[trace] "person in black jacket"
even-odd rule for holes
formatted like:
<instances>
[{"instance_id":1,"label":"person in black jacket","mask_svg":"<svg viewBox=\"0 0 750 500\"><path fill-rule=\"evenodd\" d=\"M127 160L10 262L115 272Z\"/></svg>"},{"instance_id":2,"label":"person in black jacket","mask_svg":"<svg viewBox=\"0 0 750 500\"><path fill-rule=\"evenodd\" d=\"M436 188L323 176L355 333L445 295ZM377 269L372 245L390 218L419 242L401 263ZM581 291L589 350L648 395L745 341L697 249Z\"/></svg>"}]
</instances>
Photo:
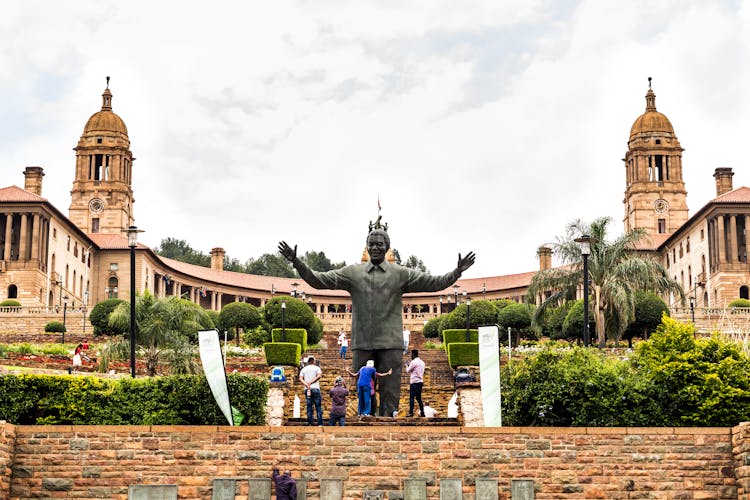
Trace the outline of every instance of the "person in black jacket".
<instances>
[{"instance_id":1,"label":"person in black jacket","mask_svg":"<svg viewBox=\"0 0 750 500\"><path fill-rule=\"evenodd\" d=\"M276 489L276 496L277 500L297 500L296 482L291 476L291 472L287 469L280 475L278 467L274 467L273 470L272 476Z\"/></svg>"}]
</instances>

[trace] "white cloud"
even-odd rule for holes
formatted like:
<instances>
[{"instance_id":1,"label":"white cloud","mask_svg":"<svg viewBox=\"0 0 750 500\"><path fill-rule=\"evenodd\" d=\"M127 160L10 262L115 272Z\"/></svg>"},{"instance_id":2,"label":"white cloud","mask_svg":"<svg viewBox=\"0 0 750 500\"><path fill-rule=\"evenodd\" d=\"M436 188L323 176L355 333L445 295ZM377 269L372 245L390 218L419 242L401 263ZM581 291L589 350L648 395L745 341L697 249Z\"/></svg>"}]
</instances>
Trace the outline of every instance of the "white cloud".
<instances>
[{"instance_id":1,"label":"white cloud","mask_svg":"<svg viewBox=\"0 0 750 500\"><path fill-rule=\"evenodd\" d=\"M205 253L219 245L241 261L275 250L279 238L300 244L300 250L323 250L334 261L354 262L361 256L367 223L376 217L378 195L396 247L404 258L416 253L434 273L452 269L458 252L477 251L478 261L466 275L476 277L534 270L536 247L563 233L566 222L611 215L621 231L624 178L622 163L631 124L645 110L646 77L653 76L658 109L669 117L683 146L688 201L693 212L714 196L713 168L732 166L735 186L750 184L742 167L744 131L748 130L748 14L744 3L687 1L627 2L582 0L573 2L378 2L282 1L255 5L238 2L9 2L0 21L0 99L2 106L0 164L6 184L22 185L22 167L38 163L46 168L44 194L66 213L75 162L72 150L89 116L100 108L105 75L112 76L113 108L128 125L135 161L136 224L146 230L141 239L154 247L165 237L182 238Z\"/></svg>"}]
</instances>

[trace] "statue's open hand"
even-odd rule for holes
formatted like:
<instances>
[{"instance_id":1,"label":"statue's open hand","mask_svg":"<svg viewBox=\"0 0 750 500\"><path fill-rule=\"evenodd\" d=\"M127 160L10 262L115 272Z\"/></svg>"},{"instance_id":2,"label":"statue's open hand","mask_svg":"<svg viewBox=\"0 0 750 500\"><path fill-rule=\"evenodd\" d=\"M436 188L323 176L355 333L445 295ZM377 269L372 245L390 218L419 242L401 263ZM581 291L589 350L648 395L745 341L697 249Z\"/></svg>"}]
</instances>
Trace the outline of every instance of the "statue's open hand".
<instances>
[{"instance_id":1,"label":"statue's open hand","mask_svg":"<svg viewBox=\"0 0 750 500\"><path fill-rule=\"evenodd\" d=\"M474 264L475 260L475 256L474 252L469 252L466 256L462 258L460 252L458 255L458 261L457 268L462 272L466 270Z\"/></svg>"},{"instance_id":2,"label":"statue's open hand","mask_svg":"<svg viewBox=\"0 0 750 500\"><path fill-rule=\"evenodd\" d=\"M285 241L281 241L278 246L278 250L281 254L283 256L289 261L293 263L296 258L297 248L296 244L293 248L288 245Z\"/></svg>"}]
</instances>

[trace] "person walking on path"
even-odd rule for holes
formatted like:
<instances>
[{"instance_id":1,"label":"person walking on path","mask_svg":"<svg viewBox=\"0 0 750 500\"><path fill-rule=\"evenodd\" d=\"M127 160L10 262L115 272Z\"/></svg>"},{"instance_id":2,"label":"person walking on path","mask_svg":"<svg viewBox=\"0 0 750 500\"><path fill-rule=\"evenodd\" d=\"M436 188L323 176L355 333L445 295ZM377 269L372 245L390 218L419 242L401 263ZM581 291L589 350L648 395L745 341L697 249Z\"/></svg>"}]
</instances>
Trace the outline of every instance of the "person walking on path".
<instances>
[{"instance_id":1,"label":"person walking on path","mask_svg":"<svg viewBox=\"0 0 750 500\"><path fill-rule=\"evenodd\" d=\"M406 355L407 353L410 340L410 331L406 328L404 328L402 333L403 339L403 354Z\"/></svg>"},{"instance_id":2,"label":"person walking on path","mask_svg":"<svg viewBox=\"0 0 750 500\"><path fill-rule=\"evenodd\" d=\"M317 416L317 426L323 426L322 407L322 400L319 381L322 375L322 371L320 367L316 365L314 356L310 356L305 367L300 372L299 379L305 387L306 406L307 418L307 424L310 426L314 425L313 416L313 405Z\"/></svg>"},{"instance_id":3,"label":"person walking on path","mask_svg":"<svg viewBox=\"0 0 750 500\"><path fill-rule=\"evenodd\" d=\"M276 500L297 500L297 495L296 482L291 476L291 472L287 469L281 475L277 466L274 466L272 474L272 478L274 482L276 490Z\"/></svg>"},{"instance_id":4,"label":"person walking on path","mask_svg":"<svg viewBox=\"0 0 750 500\"><path fill-rule=\"evenodd\" d=\"M358 416L372 416L372 397L374 394L374 383L376 378L391 375L393 370L389 368L388 372L382 373L377 372L375 368L374 360L368 360L365 366L361 367L357 372L352 372L347 369L348 373L352 376L358 376L357 386L358 402Z\"/></svg>"},{"instance_id":5,"label":"person walking on path","mask_svg":"<svg viewBox=\"0 0 750 500\"><path fill-rule=\"evenodd\" d=\"M72 372L77 373L79 369L82 365L82 356L83 346L79 343L75 349L72 362Z\"/></svg>"},{"instance_id":6,"label":"person walking on path","mask_svg":"<svg viewBox=\"0 0 750 500\"><path fill-rule=\"evenodd\" d=\"M420 359L418 350L415 349L411 351L412 361L406 365L406 370L410 375L409 398L409 411L407 416L411 418L414 414L414 402L416 398L418 404L421 416L425 416L424 405L422 399L423 379L425 367L425 363Z\"/></svg>"},{"instance_id":7,"label":"person walking on path","mask_svg":"<svg viewBox=\"0 0 750 500\"><path fill-rule=\"evenodd\" d=\"M340 358L346 361L346 355L349 343L349 339L347 338L346 333L342 330L340 334L338 342L340 346Z\"/></svg>"},{"instance_id":8,"label":"person walking on path","mask_svg":"<svg viewBox=\"0 0 750 500\"><path fill-rule=\"evenodd\" d=\"M329 426L335 426L338 421L340 426L345 426L345 420L347 405L347 398L349 391L342 377L339 376L335 379L334 386L329 392L332 400L332 404L330 414Z\"/></svg>"}]
</instances>

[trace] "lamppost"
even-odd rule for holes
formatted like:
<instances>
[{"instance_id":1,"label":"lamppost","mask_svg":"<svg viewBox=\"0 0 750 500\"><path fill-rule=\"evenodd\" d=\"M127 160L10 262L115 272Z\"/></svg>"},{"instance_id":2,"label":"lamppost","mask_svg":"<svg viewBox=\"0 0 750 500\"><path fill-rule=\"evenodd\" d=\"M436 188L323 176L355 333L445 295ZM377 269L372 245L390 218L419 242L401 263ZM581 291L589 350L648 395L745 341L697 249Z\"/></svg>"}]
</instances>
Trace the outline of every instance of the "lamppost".
<instances>
[{"instance_id":1,"label":"lamppost","mask_svg":"<svg viewBox=\"0 0 750 500\"><path fill-rule=\"evenodd\" d=\"M466 323L465 342L470 342L470 312L471 298L466 296L466 291L463 292L465 302L467 307Z\"/></svg>"},{"instance_id":2,"label":"lamppost","mask_svg":"<svg viewBox=\"0 0 750 500\"><path fill-rule=\"evenodd\" d=\"M456 283L454 286L453 284L454 296L454 310L459 304L458 293L459 287Z\"/></svg>"},{"instance_id":3,"label":"lamppost","mask_svg":"<svg viewBox=\"0 0 750 500\"><path fill-rule=\"evenodd\" d=\"M297 289L299 285L299 283L295 282L291 284L292 288L292 294L291 292L292 297L296 298L297 296Z\"/></svg>"},{"instance_id":4,"label":"lamppost","mask_svg":"<svg viewBox=\"0 0 750 500\"><path fill-rule=\"evenodd\" d=\"M282 299L281 306L281 315L282 329L282 333L281 342L286 342L285 320L285 316L286 302Z\"/></svg>"},{"instance_id":5,"label":"lamppost","mask_svg":"<svg viewBox=\"0 0 750 500\"><path fill-rule=\"evenodd\" d=\"M63 321L62 338L61 343L65 343L66 320L66 315L68 299L67 294L64 298L63 317Z\"/></svg>"},{"instance_id":6,"label":"lamppost","mask_svg":"<svg viewBox=\"0 0 750 500\"><path fill-rule=\"evenodd\" d=\"M439 314L443 315L443 299L442 294L439 298Z\"/></svg>"},{"instance_id":7,"label":"lamppost","mask_svg":"<svg viewBox=\"0 0 750 500\"><path fill-rule=\"evenodd\" d=\"M483 300L486 300L486 284L487 283L483 282L482 287Z\"/></svg>"},{"instance_id":8,"label":"lamppost","mask_svg":"<svg viewBox=\"0 0 750 500\"><path fill-rule=\"evenodd\" d=\"M583 257L583 314L584 318L583 325L583 334L584 346L587 347L590 345L589 320L589 309L588 305L589 299L589 288L588 284L589 280L588 265L588 260L591 250L590 246L593 239L588 235L585 234L573 241L579 243L582 257Z\"/></svg>"},{"instance_id":9,"label":"lamppost","mask_svg":"<svg viewBox=\"0 0 750 500\"><path fill-rule=\"evenodd\" d=\"M136 275L135 264L136 266L135 250L137 246L137 238L138 232L142 232L132 225L126 230L122 230L127 233L128 243L130 250L130 334L129 338L130 344L130 365L131 377L135 379L136 367L136 316L135 312L136 288Z\"/></svg>"},{"instance_id":10,"label":"lamppost","mask_svg":"<svg viewBox=\"0 0 750 500\"><path fill-rule=\"evenodd\" d=\"M270 292L272 296L274 296L276 291L275 286L276 285L272 284Z\"/></svg>"},{"instance_id":11,"label":"lamppost","mask_svg":"<svg viewBox=\"0 0 750 500\"><path fill-rule=\"evenodd\" d=\"M84 293L83 315L83 332L85 335L87 309L89 297L89 292L87 289Z\"/></svg>"},{"instance_id":12,"label":"lamppost","mask_svg":"<svg viewBox=\"0 0 750 500\"><path fill-rule=\"evenodd\" d=\"M695 305L695 298L696 297L692 296L689 299L689 303L691 315L691 321L695 326L695 315L694 311Z\"/></svg>"}]
</instances>

